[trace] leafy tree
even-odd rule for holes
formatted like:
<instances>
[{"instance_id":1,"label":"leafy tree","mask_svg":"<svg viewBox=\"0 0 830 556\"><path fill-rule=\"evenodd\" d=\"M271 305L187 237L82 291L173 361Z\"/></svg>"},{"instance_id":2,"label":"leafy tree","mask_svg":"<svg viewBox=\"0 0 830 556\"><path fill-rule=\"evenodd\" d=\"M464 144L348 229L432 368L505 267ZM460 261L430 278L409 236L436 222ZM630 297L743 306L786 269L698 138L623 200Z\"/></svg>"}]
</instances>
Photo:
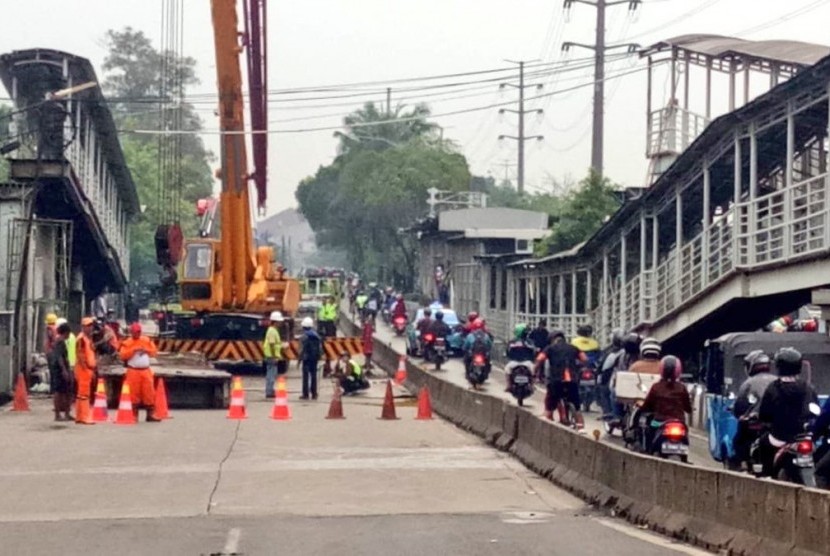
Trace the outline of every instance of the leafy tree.
<instances>
[{"instance_id":1,"label":"leafy tree","mask_svg":"<svg viewBox=\"0 0 830 556\"><path fill-rule=\"evenodd\" d=\"M190 104L176 104L175 84L180 81L185 92L187 87L197 84L194 58L178 57L169 52L158 52L143 32L126 27L121 30L109 30L104 38L108 51L103 66L105 73L102 87L108 95L115 120L121 129L160 129L162 113L159 108L161 102L167 109L163 111L166 127L173 128L177 111L181 111L182 128L195 131L201 130L201 121ZM213 157L205 148L198 134L180 136L180 182L167 184L178 189L177 196L182 202L171 204L160 195L159 159L162 147L170 148L175 139L148 135L122 134L120 138L126 161L131 170L141 204L147 207L137 222L132 225L130 237L132 280L153 281L159 272L155 262L154 232L157 225L166 221L179 221L187 238L196 234L197 226L193 208L196 200L211 195L213 180L209 165ZM163 59L168 67L167 71L162 71Z\"/></svg>"},{"instance_id":2,"label":"leafy tree","mask_svg":"<svg viewBox=\"0 0 830 556\"><path fill-rule=\"evenodd\" d=\"M446 142L437 141L433 133L435 126L426 120L429 110L423 105L405 113L400 107L392 114L383 113L370 103L344 119L345 131L336 136L340 138L339 155L331 165L320 167L315 175L302 180L296 192L300 209L315 231L318 245L342 249L347 253L350 265L364 275L390 278L403 287L412 288L417 258L417 245L412 236L403 230L427 213L427 190L432 187L448 190L460 191L469 187L470 177L466 159ZM360 127L357 123L381 122L391 118L405 121L386 122L375 126Z\"/></svg>"},{"instance_id":3,"label":"leafy tree","mask_svg":"<svg viewBox=\"0 0 830 556\"><path fill-rule=\"evenodd\" d=\"M588 239L601 227L603 222L619 208L620 204L619 199L615 192L618 188L605 177L591 170L590 174L579 183L578 187L566 196L551 228L551 234L545 241L540 244L537 254L542 255L564 251Z\"/></svg>"}]
</instances>

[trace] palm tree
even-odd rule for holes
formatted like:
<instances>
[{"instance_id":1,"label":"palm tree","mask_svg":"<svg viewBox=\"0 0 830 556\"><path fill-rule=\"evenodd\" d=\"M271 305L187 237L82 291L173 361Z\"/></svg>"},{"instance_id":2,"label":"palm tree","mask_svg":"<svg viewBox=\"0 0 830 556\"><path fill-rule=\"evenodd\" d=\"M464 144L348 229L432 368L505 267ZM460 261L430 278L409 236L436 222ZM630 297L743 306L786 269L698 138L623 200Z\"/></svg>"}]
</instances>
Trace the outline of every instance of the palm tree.
<instances>
[{"instance_id":1,"label":"palm tree","mask_svg":"<svg viewBox=\"0 0 830 556\"><path fill-rule=\"evenodd\" d=\"M398 105L392 112L380 111L374 102L367 102L364 106L345 117L343 122L346 131L338 131L333 134L341 141L338 150L340 154L345 154L358 149L381 151L413 140L426 137L437 129L437 125L427 121L431 111L426 104L419 104L405 111L405 105Z\"/></svg>"}]
</instances>

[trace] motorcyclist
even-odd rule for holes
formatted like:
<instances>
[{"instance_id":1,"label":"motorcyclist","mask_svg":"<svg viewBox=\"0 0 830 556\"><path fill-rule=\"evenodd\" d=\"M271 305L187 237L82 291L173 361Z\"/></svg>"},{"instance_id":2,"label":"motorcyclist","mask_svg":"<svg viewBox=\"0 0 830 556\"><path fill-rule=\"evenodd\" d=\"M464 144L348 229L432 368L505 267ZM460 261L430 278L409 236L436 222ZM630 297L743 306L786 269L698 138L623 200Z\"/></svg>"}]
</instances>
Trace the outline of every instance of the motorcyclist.
<instances>
[{"instance_id":1,"label":"motorcyclist","mask_svg":"<svg viewBox=\"0 0 830 556\"><path fill-rule=\"evenodd\" d=\"M430 307L425 307L422 312L422 317L415 322L415 327L417 334L417 342L421 344L420 347L423 348L423 338L428 329L431 324L432 320L432 313Z\"/></svg>"},{"instance_id":2,"label":"motorcyclist","mask_svg":"<svg viewBox=\"0 0 830 556\"><path fill-rule=\"evenodd\" d=\"M642 339L639 334L631 332L623 338L623 353L617 358L615 370L627 371L640 357L640 346Z\"/></svg>"},{"instance_id":3,"label":"motorcyclist","mask_svg":"<svg viewBox=\"0 0 830 556\"><path fill-rule=\"evenodd\" d=\"M488 366L486 373L489 374L490 353L492 348L492 340L488 334L483 330L483 324L481 319L476 318L471 324L471 331L465 338L463 346L465 369L469 369L473 356L479 354L485 356Z\"/></svg>"},{"instance_id":4,"label":"motorcyclist","mask_svg":"<svg viewBox=\"0 0 830 556\"><path fill-rule=\"evenodd\" d=\"M433 334L437 340L437 338L445 338L451 334L451 328L443 321L444 315L442 311L439 310L435 312L434 317L435 317L429 325L427 331Z\"/></svg>"},{"instance_id":5,"label":"motorcyclist","mask_svg":"<svg viewBox=\"0 0 830 556\"><path fill-rule=\"evenodd\" d=\"M465 336L471 333L474 329L473 325L475 321L479 318L479 314L475 311L470 311L467 316L466 321L462 327L462 332Z\"/></svg>"},{"instance_id":6,"label":"motorcyclist","mask_svg":"<svg viewBox=\"0 0 830 556\"><path fill-rule=\"evenodd\" d=\"M577 329L577 335L572 339L571 344L585 354L589 366L596 368L599 362L601 355L600 345L593 336L593 328L589 325L580 325Z\"/></svg>"},{"instance_id":7,"label":"motorcyclist","mask_svg":"<svg viewBox=\"0 0 830 556\"><path fill-rule=\"evenodd\" d=\"M748 377L741 385L738 391L733 410L733 414L738 420L738 427L733 442L735 453L733 464L739 466L744 462L749 461L750 449L758 434L751 430L751 421L757 419L761 401L768 386L778 378L771 371L771 365L770 358L761 350L753 350L744 359L744 367Z\"/></svg>"},{"instance_id":8,"label":"motorcyclist","mask_svg":"<svg viewBox=\"0 0 830 556\"><path fill-rule=\"evenodd\" d=\"M398 293L396 300L392 309L393 318L402 317L407 319L407 310L403 295Z\"/></svg>"},{"instance_id":9,"label":"motorcyclist","mask_svg":"<svg viewBox=\"0 0 830 556\"><path fill-rule=\"evenodd\" d=\"M655 431L665 422L671 420L678 420L685 423L685 415L692 412L691 400L687 389L679 380L682 373L682 362L676 357L668 354L659 361L661 380L652 385L642 405L639 410L640 414L648 414L652 416L651 421L647 430L646 446L651 446L653 441Z\"/></svg>"},{"instance_id":10,"label":"motorcyclist","mask_svg":"<svg viewBox=\"0 0 830 556\"><path fill-rule=\"evenodd\" d=\"M660 342L654 338L649 337L642 340L639 350L640 352L640 359L636 361L629 366L628 370L632 372L659 375L661 374L660 358L662 354L662 346Z\"/></svg>"},{"instance_id":11,"label":"motorcyclist","mask_svg":"<svg viewBox=\"0 0 830 556\"><path fill-rule=\"evenodd\" d=\"M513 385L512 381L513 375L512 370L518 365L523 364L531 368L533 363L536 351L534 346L530 340L526 324L520 323L515 326L513 339L509 342L506 348L506 355L508 362L505 367L506 375L506 392L511 391Z\"/></svg>"},{"instance_id":12,"label":"motorcyclist","mask_svg":"<svg viewBox=\"0 0 830 556\"><path fill-rule=\"evenodd\" d=\"M610 390L611 379L616 368L618 361L624 354L623 343L624 338L621 330L618 329L613 331L611 345L604 350L599 366L599 377L597 393L597 397L603 412L604 417L610 416L613 412L613 407L612 398Z\"/></svg>"},{"instance_id":13,"label":"motorcyclist","mask_svg":"<svg viewBox=\"0 0 830 556\"><path fill-rule=\"evenodd\" d=\"M538 323L537 327L532 330L529 334L529 338L530 340L538 351L543 351L548 345L550 341L550 334L546 326L546 319L541 319Z\"/></svg>"},{"instance_id":14,"label":"motorcyclist","mask_svg":"<svg viewBox=\"0 0 830 556\"><path fill-rule=\"evenodd\" d=\"M554 408L558 410L560 422L568 425L567 414L563 403L571 403L575 411L573 416L578 430L583 429L583 419L579 411L580 403L577 370L585 361L585 356L576 348L567 342L564 333L560 330L553 330L551 334L551 344L544 350L544 358L548 365L547 380L547 392L545 400L545 416L552 421Z\"/></svg>"},{"instance_id":15,"label":"motorcyclist","mask_svg":"<svg viewBox=\"0 0 830 556\"><path fill-rule=\"evenodd\" d=\"M773 471L774 458L778 449L794 441L797 435L803 432L805 427L812 417L809 407L812 402L817 404L818 400L816 393L810 385L800 379L802 364L802 354L791 346L779 349L775 356L775 366L779 377L767 387L761 400L758 419L769 427L769 433L762 437L760 443L760 454L764 475L771 475Z\"/></svg>"}]
</instances>

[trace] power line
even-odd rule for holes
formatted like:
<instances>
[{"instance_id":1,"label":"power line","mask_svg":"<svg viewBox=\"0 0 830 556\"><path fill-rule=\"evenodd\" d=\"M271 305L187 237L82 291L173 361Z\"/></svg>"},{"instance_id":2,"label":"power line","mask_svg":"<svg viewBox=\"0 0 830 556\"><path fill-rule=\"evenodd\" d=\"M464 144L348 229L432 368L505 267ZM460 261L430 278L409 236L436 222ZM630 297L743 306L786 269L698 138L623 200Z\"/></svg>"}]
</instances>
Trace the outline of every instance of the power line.
<instances>
[{"instance_id":1,"label":"power line","mask_svg":"<svg viewBox=\"0 0 830 556\"><path fill-rule=\"evenodd\" d=\"M828 2L828 0L817 0L809 4L757 25L735 33L735 36L738 36L751 34L777 26L784 22L813 10Z\"/></svg>"}]
</instances>

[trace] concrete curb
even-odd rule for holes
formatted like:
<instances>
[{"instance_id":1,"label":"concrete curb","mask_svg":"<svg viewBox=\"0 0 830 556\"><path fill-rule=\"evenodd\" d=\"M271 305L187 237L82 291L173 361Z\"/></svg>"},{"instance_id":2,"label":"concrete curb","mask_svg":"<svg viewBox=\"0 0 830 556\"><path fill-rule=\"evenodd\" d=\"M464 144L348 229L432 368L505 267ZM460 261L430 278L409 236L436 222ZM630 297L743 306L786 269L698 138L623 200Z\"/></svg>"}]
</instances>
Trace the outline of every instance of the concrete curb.
<instances>
[{"instance_id":1,"label":"concrete curb","mask_svg":"<svg viewBox=\"0 0 830 556\"><path fill-rule=\"evenodd\" d=\"M771 554L808 556L827 553L830 546L830 493L773 481L761 481L744 474L694 467L644 456L594 440L536 416L529 411L487 394L466 389L441 379L440 375L426 372L407 359L407 387L415 396L423 386L429 387L434 411L458 426L483 438L497 449L511 453L529 468L581 498L633 523L711 550L740 555ZM373 359L391 376L397 366L399 354L375 338ZM347 334L360 334L357 327L341 312L340 327Z\"/></svg>"}]
</instances>

